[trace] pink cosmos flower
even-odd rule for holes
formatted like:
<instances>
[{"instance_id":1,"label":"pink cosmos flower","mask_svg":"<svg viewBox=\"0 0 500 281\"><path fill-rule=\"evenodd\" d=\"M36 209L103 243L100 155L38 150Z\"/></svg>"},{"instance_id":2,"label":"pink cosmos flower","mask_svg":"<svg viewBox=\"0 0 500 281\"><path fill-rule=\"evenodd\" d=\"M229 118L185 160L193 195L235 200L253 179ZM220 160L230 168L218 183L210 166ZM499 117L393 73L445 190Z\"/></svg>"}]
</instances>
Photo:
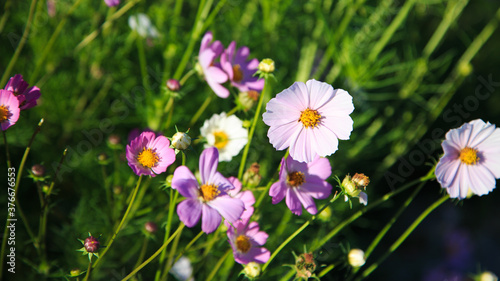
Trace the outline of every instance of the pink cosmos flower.
<instances>
[{"instance_id":1,"label":"pink cosmos flower","mask_svg":"<svg viewBox=\"0 0 500 281\"><path fill-rule=\"evenodd\" d=\"M104 0L105 4L110 7L116 6L120 4L120 0Z\"/></svg>"},{"instance_id":2,"label":"pink cosmos flower","mask_svg":"<svg viewBox=\"0 0 500 281\"><path fill-rule=\"evenodd\" d=\"M212 43L213 36L211 32L207 32L204 36L202 40L200 49L198 57L199 63L203 72L204 78L207 82L211 88L219 97L223 98L227 98L229 95L229 90L224 87L225 86L220 85L224 83L229 79L227 75L220 67L218 63L215 63L216 58L222 54L224 47L220 41L216 41Z\"/></svg>"},{"instance_id":3,"label":"pink cosmos flower","mask_svg":"<svg viewBox=\"0 0 500 281\"><path fill-rule=\"evenodd\" d=\"M142 129L142 130L138 128L133 128L129 133L127 139L128 143L129 143L134 139L138 137L141 133L146 132L150 132L155 133L156 136L160 136L162 135L161 133L157 133L149 128Z\"/></svg>"},{"instance_id":4,"label":"pink cosmos flower","mask_svg":"<svg viewBox=\"0 0 500 281\"><path fill-rule=\"evenodd\" d=\"M153 177L166 171L167 167L171 165L175 160L175 152L170 146L170 142L166 137L162 136L156 137L155 133L151 132L142 132L139 136L132 140L126 148L126 155L128 162L128 164L137 175L148 175Z\"/></svg>"},{"instance_id":5,"label":"pink cosmos flower","mask_svg":"<svg viewBox=\"0 0 500 281\"><path fill-rule=\"evenodd\" d=\"M19 102L19 106L21 110L25 110L33 107L37 105L37 101L41 94L39 88L35 86L29 87L29 84L23 80L23 76L19 74L14 75L16 76L10 78L6 86L5 85L5 90L10 91L18 98Z\"/></svg>"},{"instance_id":6,"label":"pink cosmos flower","mask_svg":"<svg viewBox=\"0 0 500 281\"><path fill-rule=\"evenodd\" d=\"M257 59L247 60L250 52L248 47L244 46L240 48L235 52L236 46L236 42L233 40L221 56L221 65L223 70L227 73L232 85L237 88L242 92L246 92L252 90L260 92L264 86L264 79L260 79L257 77L253 77L258 68L259 62Z\"/></svg>"},{"instance_id":7,"label":"pink cosmos flower","mask_svg":"<svg viewBox=\"0 0 500 281\"><path fill-rule=\"evenodd\" d=\"M8 129L8 128L16 123L19 117L20 113L19 102L15 95L11 92L6 90L0 90L0 126L3 132Z\"/></svg>"},{"instance_id":8,"label":"pink cosmos flower","mask_svg":"<svg viewBox=\"0 0 500 281\"><path fill-rule=\"evenodd\" d=\"M332 186L325 181L331 174L331 167L328 159L317 156L312 162L306 163L297 161L288 156L285 161L284 157L281 162L280 175L279 181L273 184L269 190L269 194L272 198L272 203L277 205L286 195L286 203L288 207L295 215L302 215L302 204L307 211L313 215L317 213L317 209L313 198L318 199L323 199L328 198L331 193Z\"/></svg>"},{"instance_id":9,"label":"pink cosmos flower","mask_svg":"<svg viewBox=\"0 0 500 281\"><path fill-rule=\"evenodd\" d=\"M199 165L201 180L201 186L195 177L186 166L180 166L175 170L172 181L172 188L178 190L186 199L178 204L177 209L177 213L180 219L186 226L191 227L197 224L200 218L202 219L202 231L208 234L216 230L222 221L221 216L233 224L238 221L245 208L243 201L239 199L231 197L228 192L235 187L221 174L217 171L218 161L218 151L215 147L211 147L204 150L200 156Z\"/></svg>"},{"instance_id":10,"label":"pink cosmos flower","mask_svg":"<svg viewBox=\"0 0 500 281\"><path fill-rule=\"evenodd\" d=\"M230 183L234 186L234 189L228 191L228 194L234 198L237 198L243 201L245 209L241 216L240 220L248 220L254 212L254 208L253 205L255 202L255 198L252 192L253 191L248 190L240 192L242 188L242 184L237 178L233 177L229 177L228 179Z\"/></svg>"},{"instance_id":11,"label":"pink cosmos flower","mask_svg":"<svg viewBox=\"0 0 500 281\"><path fill-rule=\"evenodd\" d=\"M239 221L234 223L234 227L229 227L227 231L227 235L229 239L229 242L233 250L233 254L235 261L241 264L248 264L249 262L266 263L270 257L270 251L262 247L267 242L268 234L262 231L259 231L259 226L257 222L252 222L248 225L248 221Z\"/></svg>"},{"instance_id":12,"label":"pink cosmos flower","mask_svg":"<svg viewBox=\"0 0 500 281\"><path fill-rule=\"evenodd\" d=\"M289 148L289 152L292 158L300 162L310 162L318 156L325 156L330 155L338 149L338 139L348 140L353 127L353 121L349 115L354 109L351 96L345 91L341 89L335 89L330 85L313 79L304 83L296 82L290 87L284 90L268 102L263 117L264 123L270 126L268 134L271 143L278 150Z\"/></svg>"},{"instance_id":13,"label":"pink cosmos flower","mask_svg":"<svg viewBox=\"0 0 500 281\"><path fill-rule=\"evenodd\" d=\"M444 153L437 165L435 171L437 181L446 189L451 198L457 198L462 199L466 198L469 191L479 196L487 194L495 188L496 183L496 179L500 178L500 130L494 125L477 119L463 125L459 128L450 130L446 135L446 139L443 141L442 146Z\"/></svg>"}]
</instances>

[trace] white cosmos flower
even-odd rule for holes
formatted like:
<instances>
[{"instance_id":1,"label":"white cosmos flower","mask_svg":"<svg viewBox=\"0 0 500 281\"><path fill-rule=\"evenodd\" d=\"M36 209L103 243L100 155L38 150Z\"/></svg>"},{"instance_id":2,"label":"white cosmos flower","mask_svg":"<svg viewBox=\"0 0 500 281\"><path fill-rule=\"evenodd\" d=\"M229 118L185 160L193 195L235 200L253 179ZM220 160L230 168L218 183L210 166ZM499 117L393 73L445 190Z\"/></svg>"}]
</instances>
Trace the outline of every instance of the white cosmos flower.
<instances>
[{"instance_id":1,"label":"white cosmos flower","mask_svg":"<svg viewBox=\"0 0 500 281\"><path fill-rule=\"evenodd\" d=\"M129 17L128 22L129 25L131 29L137 32L140 36L144 38L148 37L153 38L158 38L159 36L159 32L151 22L149 18L146 14L140 13L139 14L133 15Z\"/></svg>"},{"instance_id":2,"label":"white cosmos flower","mask_svg":"<svg viewBox=\"0 0 500 281\"><path fill-rule=\"evenodd\" d=\"M206 120L200 130L202 136L207 140L207 144L205 144L205 148L210 147L216 147L219 151L219 161L230 161L232 157L237 155L246 144L248 140L248 131L243 126L243 122L234 115L228 116L224 112L220 114L214 114L210 119Z\"/></svg>"}]
</instances>

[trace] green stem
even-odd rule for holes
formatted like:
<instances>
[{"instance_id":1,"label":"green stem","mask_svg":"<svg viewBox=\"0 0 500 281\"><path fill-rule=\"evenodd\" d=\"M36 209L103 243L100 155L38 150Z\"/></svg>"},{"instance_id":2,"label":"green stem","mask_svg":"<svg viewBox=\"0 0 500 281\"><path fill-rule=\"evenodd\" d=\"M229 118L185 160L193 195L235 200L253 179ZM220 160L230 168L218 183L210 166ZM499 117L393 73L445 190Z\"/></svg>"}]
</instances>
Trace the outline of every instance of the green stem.
<instances>
[{"instance_id":1,"label":"green stem","mask_svg":"<svg viewBox=\"0 0 500 281\"><path fill-rule=\"evenodd\" d=\"M229 249L228 249L224 255L220 258L215 266L206 279L207 281L212 280L214 280L215 275L227 257L231 252L233 250Z\"/></svg>"},{"instance_id":2,"label":"green stem","mask_svg":"<svg viewBox=\"0 0 500 281\"><path fill-rule=\"evenodd\" d=\"M136 195L137 195L142 178L142 175L140 175L136 185L133 191L133 194L126 211L121 221L108 244L107 244L105 249L98 260L94 263L93 267L95 268L100 262L103 258L104 256L111 247L117 235L121 229L130 211L135 200Z\"/></svg>"},{"instance_id":3,"label":"green stem","mask_svg":"<svg viewBox=\"0 0 500 281\"><path fill-rule=\"evenodd\" d=\"M178 196L178 191L177 193L174 189L170 188L170 192L169 211L168 215L167 220L166 230L164 238L164 243L166 242L170 234L172 221L175 210L176 201ZM156 273L155 278L156 281L160 278L161 274L160 269L165 259L166 254L166 250L167 248L165 247L161 254L159 261L159 266Z\"/></svg>"},{"instance_id":4,"label":"green stem","mask_svg":"<svg viewBox=\"0 0 500 281\"><path fill-rule=\"evenodd\" d=\"M148 242L148 237L144 237L143 244L141 248L140 255L139 253L139 258L137 260L136 264L134 265L134 269L135 268L141 264L143 260L147 250Z\"/></svg>"},{"instance_id":5,"label":"green stem","mask_svg":"<svg viewBox=\"0 0 500 281\"><path fill-rule=\"evenodd\" d=\"M194 73L195 75L196 71L194 68L189 71L179 80L179 84L182 86L184 85L188 78L189 79Z\"/></svg>"},{"instance_id":6,"label":"green stem","mask_svg":"<svg viewBox=\"0 0 500 281\"><path fill-rule=\"evenodd\" d=\"M173 264L174 257L175 253L177 250L181 236L182 235L178 235L174 240L171 248L169 253L167 261L165 265L165 269L161 279L163 281L167 281L168 279L168 274L169 272L167 271L169 266Z\"/></svg>"},{"instance_id":7,"label":"green stem","mask_svg":"<svg viewBox=\"0 0 500 281\"><path fill-rule=\"evenodd\" d=\"M6 153L7 167L10 168L12 167L10 158L10 154L8 148L8 144L6 135L6 131L4 131L2 130L3 137L6 151Z\"/></svg>"},{"instance_id":8,"label":"green stem","mask_svg":"<svg viewBox=\"0 0 500 281\"><path fill-rule=\"evenodd\" d=\"M90 260L89 263L85 278L84 277L84 281L88 281L90 278L90 276L92 268L92 263Z\"/></svg>"},{"instance_id":9,"label":"green stem","mask_svg":"<svg viewBox=\"0 0 500 281\"><path fill-rule=\"evenodd\" d=\"M173 234L157 251L149 258L145 261L139 266L137 267L129 274L124 278L121 280L124 281L128 280L132 277L145 266L148 264L160 254L164 249L180 232L184 227L185 225L181 223L178 228Z\"/></svg>"},{"instance_id":10,"label":"green stem","mask_svg":"<svg viewBox=\"0 0 500 281\"><path fill-rule=\"evenodd\" d=\"M150 91L148 75L147 70L147 64L146 59L143 42L144 37L143 39L137 32L136 35L136 42L138 53L140 69L141 74L142 78L142 83L145 91L146 91L148 98L150 98Z\"/></svg>"},{"instance_id":11,"label":"green stem","mask_svg":"<svg viewBox=\"0 0 500 281\"><path fill-rule=\"evenodd\" d=\"M173 263L170 265L168 265L166 272L169 272L173 264L178 261L187 250L191 248L191 246L205 233L202 231L200 231L197 236L192 239L186 246L177 256Z\"/></svg>"},{"instance_id":12,"label":"green stem","mask_svg":"<svg viewBox=\"0 0 500 281\"><path fill-rule=\"evenodd\" d=\"M245 167L246 160L255 130L257 123L258 120L260 120L260 114L266 89L266 85L267 87L269 83L267 78L266 78L264 84L264 86L259 97L258 105L257 105L254 117L252 121L252 125L251 125L248 137L248 141L245 147L243 152L242 157L239 168L238 177L239 180L242 181L242 178Z\"/></svg>"},{"instance_id":13,"label":"green stem","mask_svg":"<svg viewBox=\"0 0 500 281\"><path fill-rule=\"evenodd\" d=\"M424 211L408 228L389 248L385 254L381 257L373 264L362 273L360 277L355 280L360 280L368 276L392 253L400 246L413 231L431 212L443 203L448 199L449 199L449 195L447 194L435 202Z\"/></svg>"},{"instance_id":14,"label":"green stem","mask_svg":"<svg viewBox=\"0 0 500 281\"><path fill-rule=\"evenodd\" d=\"M213 98L213 94L210 94L205 100L204 102L192 118L189 124L189 127L192 127L196 122L208 106Z\"/></svg>"},{"instance_id":15,"label":"green stem","mask_svg":"<svg viewBox=\"0 0 500 281\"><path fill-rule=\"evenodd\" d=\"M16 49L7 66L1 79L0 80L0 85L5 85L12 69L17 61L18 58L29 36L29 32L33 21L34 14L36 10L36 6L37 0L32 0L30 7L30 9L28 19L23 33L20 41L16 48Z\"/></svg>"}]
</instances>

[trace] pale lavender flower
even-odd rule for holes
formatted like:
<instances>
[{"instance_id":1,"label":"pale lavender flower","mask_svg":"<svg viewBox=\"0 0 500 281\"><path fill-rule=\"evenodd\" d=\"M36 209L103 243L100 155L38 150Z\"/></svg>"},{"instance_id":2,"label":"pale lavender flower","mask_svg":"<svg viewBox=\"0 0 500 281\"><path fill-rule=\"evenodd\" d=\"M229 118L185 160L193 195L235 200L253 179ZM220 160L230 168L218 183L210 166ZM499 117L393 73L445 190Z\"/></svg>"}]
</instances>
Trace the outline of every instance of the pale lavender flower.
<instances>
[{"instance_id":1,"label":"pale lavender flower","mask_svg":"<svg viewBox=\"0 0 500 281\"><path fill-rule=\"evenodd\" d=\"M272 203L277 205L286 195L286 203L288 207L295 215L302 215L302 206L313 215L317 213L317 208L313 198L318 199L323 199L328 198L331 193L332 186L325 181L331 174L331 167L328 159L317 156L312 162L305 163L294 160L291 156L287 156L286 161L284 157L281 162L280 175L279 181L273 184L269 190L269 194L272 198Z\"/></svg>"},{"instance_id":2,"label":"pale lavender flower","mask_svg":"<svg viewBox=\"0 0 500 281\"><path fill-rule=\"evenodd\" d=\"M253 191L248 190L244 191L241 191L242 187L242 183L235 177L229 177L228 180L233 184L234 188L227 193L234 198L237 198L243 201L245 208L245 209L241 216L241 220L247 220L251 217L254 212L254 208L253 205L255 202L255 198L252 192Z\"/></svg>"},{"instance_id":3,"label":"pale lavender flower","mask_svg":"<svg viewBox=\"0 0 500 281\"><path fill-rule=\"evenodd\" d=\"M348 140L353 127L353 121L349 115L354 109L351 96L345 91L341 89L335 89L329 84L310 79L306 84L297 81L290 87L284 90L266 104L266 111L263 115L263 121L270 127L267 135L271 143L278 150L289 148L289 152L292 158L300 162L310 162L317 156L325 156L330 155L338 149L338 139Z\"/></svg>"},{"instance_id":4,"label":"pale lavender flower","mask_svg":"<svg viewBox=\"0 0 500 281\"><path fill-rule=\"evenodd\" d=\"M2 131L8 130L7 129L16 123L19 117L20 113L19 105L19 101L15 95L11 92L6 90L0 90L0 127Z\"/></svg>"},{"instance_id":5,"label":"pale lavender flower","mask_svg":"<svg viewBox=\"0 0 500 281\"><path fill-rule=\"evenodd\" d=\"M129 143L126 148L126 155L128 162L128 164L137 175L148 175L153 177L166 171L167 167L171 165L175 160L175 152L170 146L170 142L165 136L156 136L154 132L143 132Z\"/></svg>"},{"instance_id":6,"label":"pale lavender flower","mask_svg":"<svg viewBox=\"0 0 500 281\"><path fill-rule=\"evenodd\" d=\"M235 261L241 264L247 264L251 262L266 263L270 257L270 251L262 247L267 242L268 234L262 231L259 231L259 226L257 222L248 223L247 221L239 221L234 223L234 227L229 227L227 231L229 242L233 250L233 254Z\"/></svg>"},{"instance_id":7,"label":"pale lavender flower","mask_svg":"<svg viewBox=\"0 0 500 281\"><path fill-rule=\"evenodd\" d=\"M222 221L221 216L233 224L238 221L245 208L244 203L239 199L231 197L228 192L235 187L221 174L217 170L219 160L217 148L212 147L204 150L200 156L199 165L201 180L201 186L189 169L185 166L181 166L176 169L173 176L171 186L187 199L178 204L177 209L177 213L180 219L186 226L191 227L197 224L200 218L202 219L202 231L206 233L210 233L216 230Z\"/></svg>"},{"instance_id":8,"label":"pale lavender flower","mask_svg":"<svg viewBox=\"0 0 500 281\"><path fill-rule=\"evenodd\" d=\"M204 36L202 40L201 45L199 52L198 58L200 67L203 74L204 78L215 93L217 95L222 98L227 98L229 95L229 90L220 84L225 83L228 79L227 74L221 69L220 64L214 61L221 55L224 50L224 47L220 41L216 41L212 43L213 37L212 32L207 32Z\"/></svg>"},{"instance_id":9,"label":"pale lavender flower","mask_svg":"<svg viewBox=\"0 0 500 281\"><path fill-rule=\"evenodd\" d=\"M35 86L29 87L29 84L24 80L22 75L18 74L10 78L4 89L11 92L16 96L19 101L19 107L22 111L33 107L37 105L37 100L41 97L40 89Z\"/></svg>"},{"instance_id":10,"label":"pale lavender flower","mask_svg":"<svg viewBox=\"0 0 500 281\"><path fill-rule=\"evenodd\" d=\"M500 178L500 130L494 124L486 123L483 120L477 119L463 125L459 128L450 130L446 135L446 139L442 143L444 154L437 164L435 172L437 180L441 185L449 194L451 198L457 198L462 199L466 198L469 191L479 196L487 194L495 188L496 184L496 179Z\"/></svg>"},{"instance_id":11,"label":"pale lavender flower","mask_svg":"<svg viewBox=\"0 0 500 281\"><path fill-rule=\"evenodd\" d=\"M221 65L223 70L227 73L232 85L237 88L242 92L246 92L252 90L260 92L264 86L264 80L253 76L257 70L260 62L256 59L247 60L250 53L249 48L245 46L241 47L236 52L236 42L233 40L221 56Z\"/></svg>"}]
</instances>

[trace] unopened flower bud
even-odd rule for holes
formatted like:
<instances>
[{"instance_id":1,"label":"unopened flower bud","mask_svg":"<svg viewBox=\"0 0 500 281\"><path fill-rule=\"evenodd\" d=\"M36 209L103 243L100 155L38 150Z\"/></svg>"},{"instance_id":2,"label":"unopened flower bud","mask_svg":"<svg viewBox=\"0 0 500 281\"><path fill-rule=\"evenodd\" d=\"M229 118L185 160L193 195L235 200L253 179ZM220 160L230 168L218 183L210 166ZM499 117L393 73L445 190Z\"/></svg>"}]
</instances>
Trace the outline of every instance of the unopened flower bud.
<instances>
[{"instance_id":1,"label":"unopened flower bud","mask_svg":"<svg viewBox=\"0 0 500 281\"><path fill-rule=\"evenodd\" d=\"M167 187L171 187L173 178L173 174L171 174L167 176L166 179L166 185Z\"/></svg>"},{"instance_id":2,"label":"unopened flower bud","mask_svg":"<svg viewBox=\"0 0 500 281\"><path fill-rule=\"evenodd\" d=\"M253 279L259 277L259 276L261 272L261 267L258 263L254 262L250 262L244 267L243 271L246 277L250 278L248 279Z\"/></svg>"},{"instance_id":3,"label":"unopened flower bud","mask_svg":"<svg viewBox=\"0 0 500 281\"><path fill-rule=\"evenodd\" d=\"M113 193L116 195L120 195L122 193L123 189L121 186L114 186L113 189Z\"/></svg>"},{"instance_id":4,"label":"unopened flower bud","mask_svg":"<svg viewBox=\"0 0 500 281\"><path fill-rule=\"evenodd\" d=\"M358 189L362 189L360 188L366 189L366 187L370 182L369 177L368 177L362 173L361 174L357 173L352 177L352 180Z\"/></svg>"},{"instance_id":5,"label":"unopened flower bud","mask_svg":"<svg viewBox=\"0 0 500 281\"><path fill-rule=\"evenodd\" d=\"M45 174L45 167L43 165L39 164L36 164L32 166L31 171L32 172L34 176L41 177L43 177Z\"/></svg>"},{"instance_id":6,"label":"unopened flower bud","mask_svg":"<svg viewBox=\"0 0 500 281\"><path fill-rule=\"evenodd\" d=\"M74 270L73 268L70 272L70 276L72 277L75 277L80 275L82 273L80 269L76 268Z\"/></svg>"},{"instance_id":7,"label":"unopened flower bud","mask_svg":"<svg viewBox=\"0 0 500 281\"><path fill-rule=\"evenodd\" d=\"M166 87L171 91L176 92L180 90L181 86L178 80L174 79L168 79L166 83Z\"/></svg>"},{"instance_id":8,"label":"unopened flower bud","mask_svg":"<svg viewBox=\"0 0 500 281\"><path fill-rule=\"evenodd\" d=\"M243 182L245 186L252 187L257 187L261 180L261 176L259 173L260 165L257 163L253 163L248 170L244 173L243 178Z\"/></svg>"},{"instance_id":9,"label":"unopened flower bud","mask_svg":"<svg viewBox=\"0 0 500 281\"><path fill-rule=\"evenodd\" d=\"M112 145L117 145L121 143L121 139L119 135L113 134L112 134L108 136L108 142Z\"/></svg>"},{"instance_id":10,"label":"unopened flower bud","mask_svg":"<svg viewBox=\"0 0 500 281\"><path fill-rule=\"evenodd\" d=\"M274 72L275 69L275 65L273 60L269 58L265 58L267 59L264 59L259 63L258 68L261 72L266 73L270 73Z\"/></svg>"},{"instance_id":11,"label":"unopened flower bud","mask_svg":"<svg viewBox=\"0 0 500 281\"><path fill-rule=\"evenodd\" d=\"M349 197L355 197L359 198L360 203L367 205L368 201L367 193L361 191L367 188L366 187L369 183L369 178L365 175L356 173L352 179L350 175L348 175L345 177L341 184L341 186L345 194L345 201L347 201Z\"/></svg>"},{"instance_id":12,"label":"unopened flower bud","mask_svg":"<svg viewBox=\"0 0 500 281\"><path fill-rule=\"evenodd\" d=\"M158 227L156 223L150 221L146 223L145 223L144 227L147 232L153 234L151 233L155 233L158 229Z\"/></svg>"},{"instance_id":13,"label":"unopened flower bud","mask_svg":"<svg viewBox=\"0 0 500 281\"><path fill-rule=\"evenodd\" d=\"M458 72L460 75L465 77L469 75L473 70L473 68L471 64L467 62L460 62L458 66Z\"/></svg>"},{"instance_id":14,"label":"unopened flower bud","mask_svg":"<svg viewBox=\"0 0 500 281\"><path fill-rule=\"evenodd\" d=\"M348 254L348 260L349 264L353 267L359 267L365 264L365 260L364 251L363 251L360 249L351 249L349 253Z\"/></svg>"},{"instance_id":15,"label":"unopened flower bud","mask_svg":"<svg viewBox=\"0 0 500 281\"><path fill-rule=\"evenodd\" d=\"M256 91L252 90L250 90L246 92L240 92L238 96L238 103L240 104L244 111L248 111L250 109L255 105L258 100L260 93Z\"/></svg>"},{"instance_id":16,"label":"unopened flower bud","mask_svg":"<svg viewBox=\"0 0 500 281\"><path fill-rule=\"evenodd\" d=\"M187 133L183 132L178 132L174 134L172 138L172 147L175 149L180 150L184 150L188 148L190 146L191 142L191 138Z\"/></svg>"},{"instance_id":17,"label":"unopened flower bud","mask_svg":"<svg viewBox=\"0 0 500 281\"><path fill-rule=\"evenodd\" d=\"M84 242L84 247L87 252L91 253L95 253L99 250L100 246L100 242L95 237L91 236L90 236L86 238Z\"/></svg>"},{"instance_id":18,"label":"unopened flower bud","mask_svg":"<svg viewBox=\"0 0 500 281\"><path fill-rule=\"evenodd\" d=\"M105 153L100 153L97 158L100 163L101 161L101 164L105 164L103 163L106 162L109 158L107 154Z\"/></svg>"},{"instance_id":19,"label":"unopened flower bud","mask_svg":"<svg viewBox=\"0 0 500 281\"><path fill-rule=\"evenodd\" d=\"M486 271L479 275L479 281L498 281L498 277L494 274L492 272Z\"/></svg>"}]
</instances>

